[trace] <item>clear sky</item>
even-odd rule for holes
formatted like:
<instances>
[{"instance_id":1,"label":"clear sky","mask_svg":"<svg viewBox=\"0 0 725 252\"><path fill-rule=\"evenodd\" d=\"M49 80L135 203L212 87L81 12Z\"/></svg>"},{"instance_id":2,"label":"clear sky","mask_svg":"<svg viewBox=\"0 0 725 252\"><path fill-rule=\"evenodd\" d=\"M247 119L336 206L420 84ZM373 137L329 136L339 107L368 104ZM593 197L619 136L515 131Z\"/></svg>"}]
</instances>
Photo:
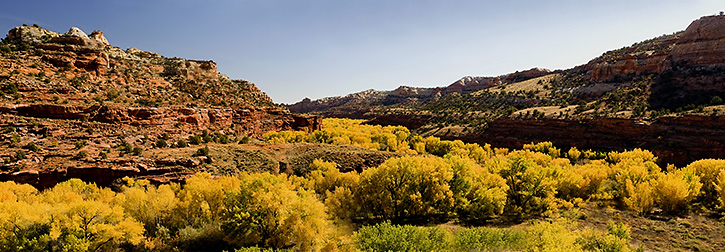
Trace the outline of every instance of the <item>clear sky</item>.
<instances>
[{"instance_id":1,"label":"clear sky","mask_svg":"<svg viewBox=\"0 0 725 252\"><path fill-rule=\"evenodd\" d=\"M690 22L702 16L715 14L725 8L722 0L561 0L557 1L419 0L139 0L37 1L4 0L0 11L0 31L24 24L34 24L63 34L73 25L89 33L94 30L102 30L111 44L124 49L134 47L172 57L217 61L219 71L235 79L244 79L255 83L277 102L293 103L307 97L314 99L351 93L369 89L390 90L402 85L422 87L445 86L464 76L495 76L536 67L564 69L583 64L604 52L664 34L684 30Z\"/></svg>"}]
</instances>

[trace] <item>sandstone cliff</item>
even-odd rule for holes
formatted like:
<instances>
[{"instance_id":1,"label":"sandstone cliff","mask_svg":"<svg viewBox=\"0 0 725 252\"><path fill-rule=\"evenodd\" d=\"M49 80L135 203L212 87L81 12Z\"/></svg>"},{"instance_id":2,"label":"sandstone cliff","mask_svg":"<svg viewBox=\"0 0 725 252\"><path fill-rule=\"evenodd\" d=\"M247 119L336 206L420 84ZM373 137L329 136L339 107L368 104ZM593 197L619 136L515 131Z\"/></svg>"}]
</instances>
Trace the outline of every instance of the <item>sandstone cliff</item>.
<instances>
[{"instance_id":1,"label":"sandstone cliff","mask_svg":"<svg viewBox=\"0 0 725 252\"><path fill-rule=\"evenodd\" d=\"M654 74L659 74L676 67L685 65L692 66L703 66L709 68L715 68L722 67L725 62L725 15L702 17L689 25L685 31L663 36L643 42L637 43L632 46L608 52L581 67L585 70L590 80L595 82L612 80L618 78L649 73Z\"/></svg>"},{"instance_id":2,"label":"sandstone cliff","mask_svg":"<svg viewBox=\"0 0 725 252\"><path fill-rule=\"evenodd\" d=\"M179 181L200 170L207 170L206 164L216 162L209 156L196 154L197 149L207 146L248 143L268 131L287 130L318 130L321 126L320 116L291 114L288 109L273 103L272 99L250 82L230 79L217 71L217 65L214 61L171 58L133 48L125 50L112 46L100 30L88 34L74 27L62 35L36 26L21 26L12 29L0 45L0 143L0 180L14 180L44 187L74 177L106 185L123 176L144 177L158 182ZM233 166L240 170L246 168Z\"/></svg>"}]
</instances>

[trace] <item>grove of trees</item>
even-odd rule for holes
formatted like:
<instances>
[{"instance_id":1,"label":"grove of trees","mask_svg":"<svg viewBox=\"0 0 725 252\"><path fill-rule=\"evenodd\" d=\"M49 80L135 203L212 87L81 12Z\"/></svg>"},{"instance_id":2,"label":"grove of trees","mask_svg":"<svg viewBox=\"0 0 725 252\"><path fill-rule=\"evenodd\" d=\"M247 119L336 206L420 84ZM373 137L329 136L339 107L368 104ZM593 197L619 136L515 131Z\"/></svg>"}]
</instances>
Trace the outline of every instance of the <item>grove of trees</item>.
<instances>
[{"instance_id":1,"label":"grove of trees","mask_svg":"<svg viewBox=\"0 0 725 252\"><path fill-rule=\"evenodd\" d=\"M525 145L522 150L495 149L487 146L415 136L403 127L360 126L358 122L341 120L324 130L315 132L277 132L264 135L271 142L305 141L357 145L380 150L401 151L410 155L392 158L380 165L360 172L340 172L334 163L316 159L304 176L263 173L243 173L237 177L214 176L207 173L198 173L183 184L152 185L146 180L125 179L116 191L72 178L42 192L28 185L5 182L0 183L0 251L199 251L268 251L281 250L304 251L489 251L513 250L534 251L629 251L629 229L625 225L610 223L608 230L576 229L569 219L558 218L561 211L589 203L603 204L642 214L660 210L667 214L682 214L696 206L718 211L725 210L725 160L705 159L681 168L670 166L660 168L651 152L638 149L623 152L597 153L573 149L563 152L547 142ZM532 221L526 228L494 228L485 226L492 219L507 219L513 222ZM461 227L453 231L434 224L454 222Z\"/></svg>"}]
</instances>

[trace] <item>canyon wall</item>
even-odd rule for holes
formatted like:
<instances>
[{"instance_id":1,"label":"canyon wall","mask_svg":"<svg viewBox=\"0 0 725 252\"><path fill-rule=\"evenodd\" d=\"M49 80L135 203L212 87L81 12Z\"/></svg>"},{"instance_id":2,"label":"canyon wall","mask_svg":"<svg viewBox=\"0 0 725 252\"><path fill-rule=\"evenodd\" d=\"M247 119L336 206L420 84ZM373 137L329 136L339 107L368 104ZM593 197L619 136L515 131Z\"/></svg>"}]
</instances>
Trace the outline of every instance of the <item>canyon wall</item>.
<instances>
[{"instance_id":1,"label":"canyon wall","mask_svg":"<svg viewBox=\"0 0 725 252\"><path fill-rule=\"evenodd\" d=\"M586 120L545 119L531 120L503 118L492 121L485 131L468 134L461 136L439 136L445 139L460 139L467 142L488 143L495 147L499 147L520 149L525 143L549 141L565 151L572 147L602 151L619 151L640 148L650 150L658 157L662 164L674 164L680 167L684 166L695 160L707 158L725 158L725 116L685 116L683 117L663 117L649 121L627 119L609 118Z\"/></svg>"}]
</instances>

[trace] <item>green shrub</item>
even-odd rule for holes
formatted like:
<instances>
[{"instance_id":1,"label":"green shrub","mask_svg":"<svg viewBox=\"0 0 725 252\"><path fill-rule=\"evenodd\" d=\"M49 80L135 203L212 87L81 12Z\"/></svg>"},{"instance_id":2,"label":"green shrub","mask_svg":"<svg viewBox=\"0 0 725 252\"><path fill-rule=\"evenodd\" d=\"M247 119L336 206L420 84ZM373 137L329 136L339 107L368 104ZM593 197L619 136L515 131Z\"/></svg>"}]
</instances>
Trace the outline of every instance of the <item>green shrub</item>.
<instances>
[{"instance_id":1,"label":"green shrub","mask_svg":"<svg viewBox=\"0 0 725 252\"><path fill-rule=\"evenodd\" d=\"M40 149L34 142L29 142L28 144L24 146L24 148L29 150L33 152L37 152L41 150Z\"/></svg>"},{"instance_id":2,"label":"green shrub","mask_svg":"<svg viewBox=\"0 0 725 252\"><path fill-rule=\"evenodd\" d=\"M134 147L132 150L132 152L134 156L138 156L142 154L143 150L141 147Z\"/></svg>"},{"instance_id":3,"label":"green shrub","mask_svg":"<svg viewBox=\"0 0 725 252\"><path fill-rule=\"evenodd\" d=\"M189 143L192 144L197 145L202 143L202 141L201 137L197 135L194 135L189 137Z\"/></svg>"},{"instance_id":4,"label":"green shrub","mask_svg":"<svg viewBox=\"0 0 725 252\"><path fill-rule=\"evenodd\" d=\"M18 88L17 84L13 82L9 82L2 87L1 91L6 94L15 94L18 92Z\"/></svg>"},{"instance_id":5,"label":"green shrub","mask_svg":"<svg viewBox=\"0 0 725 252\"><path fill-rule=\"evenodd\" d=\"M15 156L17 160L22 160L26 158L26 153L22 150L18 150L14 153L16 154Z\"/></svg>"},{"instance_id":6,"label":"green shrub","mask_svg":"<svg viewBox=\"0 0 725 252\"><path fill-rule=\"evenodd\" d=\"M184 148L189 146L187 142L186 141L182 139L182 140L177 141L176 146L176 147L180 148Z\"/></svg>"},{"instance_id":7,"label":"green shrub","mask_svg":"<svg viewBox=\"0 0 725 252\"><path fill-rule=\"evenodd\" d=\"M83 140L80 140L75 143L75 149L80 149L86 146L87 146L87 141Z\"/></svg>"},{"instance_id":8,"label":"green shrub","mask_svg":"<svg viewBox=\"0 0 725 252\"><path fill-rule=\"evenodd\" d=\"M208 156L209 154L209 149L208 147L205 147L197 149L197 152L193 155L196 156Z\"/></svg>"},{"instance_id":9,"label":"green shrub","mask_svg":"<svg viewBox=\"0 0 725 252\"><path fill-rule=\"evenodd\" d=\"M119 150L120 148L121 153L131 153L133 150L133 146L129 143L125 141L122 141L122 143L118 145Z\"/></svg>"},{"instance_id":10,"label":"green shrub","mask_svg":"<svg viewBox=\"0 0 725 252\"><path fill-rule=\"evenodd\" d=\"M228 136L224 134L219 134L217 135L218 141L216 142L223 144L228 144L230 142Z\"/></svg>"},{"instance_id":11,"label":"green shrub","mask_svg":"<svg viewBox=\"0 0 725 252\"><path fill-rule=\"evenodd\" d=\"M168 146L166 140L162 139L164 138L160 138L156 140L155 146L158 148L164 148Z\"/></svg>"},{"instance_id":12,"label":"green shrub","mask_svg":"<svg viewBox=\"0 0 725 252\"><path fill-rule=\"evenodd\" d=\"M453 245L455 251L522 251L525 249L527 240L526 233L522 230L512 229L494 228L481 227L477 228L464 229L455 234Z\"/></svg>"},{"instance_id":13,"label":"green shrub","mask_svg":"<svg viewBox=\"0 0 725 252\"><path fill-rule=\"evenodd\" d=\"M374 225L361 227L354 236L357 247L360 251L369 251L373 252L382 251L445 251L449 250L450 244L450 235L441 229L436 227L419 227L407 225L402 226L398 225L394 225L389 222L385 222Z\"/></svg>"}]
</instances>

